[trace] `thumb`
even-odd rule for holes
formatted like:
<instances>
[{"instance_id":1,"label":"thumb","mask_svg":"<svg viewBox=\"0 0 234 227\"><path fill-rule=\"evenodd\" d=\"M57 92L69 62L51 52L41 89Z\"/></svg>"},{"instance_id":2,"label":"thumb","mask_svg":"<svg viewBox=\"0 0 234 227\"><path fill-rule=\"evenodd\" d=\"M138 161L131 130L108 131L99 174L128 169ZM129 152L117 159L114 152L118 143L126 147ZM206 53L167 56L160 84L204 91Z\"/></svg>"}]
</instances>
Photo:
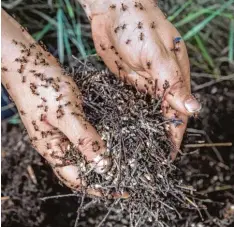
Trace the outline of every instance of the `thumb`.
<instances>
[{"instance_id":1,"label":"thumb","mask_svg":"<svg viewBox=\"0 0 234 227\"><path fill-rule=\"evenodd\" d=\"M188 116L200 111L201 109L201 105L191 93L187 86L185 82L179 78L178 77L178 81L173 84L169 87L167 93L166 91L165 99L170 105L172 108Z\"/></svg>"},{"instance_id":2,"label":"thumb","mask_svg":"<svg viewBox=\"0 0 234 227\"><path fill-rule=\"evenodd\" d=\"M201 105L191 93L190 90L190 79L189 75L184 75L182 74L179 66L175 60L171 58L164 57L158 60L153 61L152 67L149 72L154 79L158 80L158 84L160 88L161 94L165 90L164 98L169 104L172 108L188 116L200 111Z\"/></svg>"}]
</instances>

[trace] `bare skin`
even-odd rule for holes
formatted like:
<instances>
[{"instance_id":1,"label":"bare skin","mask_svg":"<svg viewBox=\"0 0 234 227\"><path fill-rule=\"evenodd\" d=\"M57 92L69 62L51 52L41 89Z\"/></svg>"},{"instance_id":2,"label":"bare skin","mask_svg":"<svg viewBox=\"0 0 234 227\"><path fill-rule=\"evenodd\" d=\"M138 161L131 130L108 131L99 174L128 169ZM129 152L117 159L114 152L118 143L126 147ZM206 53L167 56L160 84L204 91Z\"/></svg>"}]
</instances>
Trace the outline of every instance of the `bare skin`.
<instances>
[{"instance_id":1,"label":"bare skin","mask_svg":"<svg viewBox=\"0 0 234 227\"><path fill-rule=\"evenodd\" d=\"M99 155L105 153L105 145L96 131L86 120L81 105L82 101L78 88L71 78L64 74L56 59L38 45L26 31L11 17L2 10L2 82L15 102L35 149L51 164L56 174L68 187L77 190L82 183L77 178L77 167L69 165L62 167L58 166L63 162L64 152L71 142L92 162L98 166L97 171L102 172L100 165L108 166L108 158L97 163ZM124 4L116 0L110 1L88 1L81 1L86 12L91 21L94 42L97 51L111 71L121 78L137 87L140 91L149 93L154 97L159 97L163 99L163 112L166 118L180 118L184 123L176 127L172 123L170 130L176 148L171 158L174 158L180 146L189 116L199 111L202 106L190 95L190 79L189 62L185 45L183 40L174 45L173 40L180 35L177 31L165 18L161 11L149 0L141 1L141 5L135 5L135 1L124 1ZM97 141L101 148L94 152L92 144ZM169 81L170 87L164 92L165 81ZM89 191L95 194L100 193ZM186 104L187 99L190 103Z\"/></svg>"},{"instance_id":2,"label":"bare skin","mask_svg":"<svg viewBox=\"0 0 234 227\"><path fill-rule=\"evenodd\" d=\"M181 36L174 26L170 23L154 1L150 0L135 1L131 0L127 0L122 2L117 0L86 0L81 1L88 16L91 21L93 38L97 52L111 71L116 75L134 86L141 91L149 93L154 97L158 97L162 98L163 102L162 108L165 118L172 119L176 118L182 120L183 124L179 125L173 124L170 125L170 133L172 140L175 144L175 148L172 152L172 158L174 159L180 147L187 124L188 117L200 111L201 107L200 103L191 95L190 82L190 66L186 47L183 39L176 43L176 38ZM167 80L170 86L165 93L163 88Z\"/></svg>"}]
</instances>

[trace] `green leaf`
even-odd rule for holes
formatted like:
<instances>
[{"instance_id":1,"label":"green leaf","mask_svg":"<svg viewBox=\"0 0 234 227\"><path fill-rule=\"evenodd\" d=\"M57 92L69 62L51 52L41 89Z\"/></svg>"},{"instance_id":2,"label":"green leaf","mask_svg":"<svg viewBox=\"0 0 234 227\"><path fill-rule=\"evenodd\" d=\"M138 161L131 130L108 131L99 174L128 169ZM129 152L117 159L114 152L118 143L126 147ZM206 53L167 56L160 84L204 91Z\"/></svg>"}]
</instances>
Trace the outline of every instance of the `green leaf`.
<instances>
[{"instance_id":1,"label":"green leaf","mask_svg":"<svg viewBox=\"0 0 234 227\"><path fill-rule=\"evenodd\" d=\"M19 114L15 114L15 115L11 117L8 121L11 125L12 124L17 125L21 123L21 118L20 120Z\"/></svg>"},{"instance_id":2,"label":"green leaf","mask_svg":"<svg viewBox=\"0 0 234 227\"><path fill-rule=\"evenodd\" d=\"M71 19L74 18L74 13L73 8L70 2L70 0L64 0L68 11L68 13Z\"/></svg>"},{"instance_id":3,"label":"green leaf","mask_svg":"<svg viewBox=\"0 0 234 227\"><path fill-rule=\"evenodd\" d=\"M68 38L68 34L66 30L65 28L64 36L64 40L65 48L69 59L71 57L72 53L69 40Z\"/></svg>"},{"instance_id":4,"label":"green leaf","mask_svg":"<svg viewBox=\"0 0 234 227\"><path fill-rule=\"evenodd\" d=\"M40 31L36 33L35 33L32 35L35 40L38 41L42 39L46 33L50 31L52 28L53 27L51 23L49 23L45 26L44 27L41 31Z\"/></svg>"},{"instance_id":5,"label":"green leaf","mask_svg":"<svg viewBox=\"0 0 234 227\"><path fill-rule=\"evenodd\" d=\"M233 62L234 60L234 19L232 19L230 23L230 27L229 40L229 62Z\"/></svg>"},{"instance_id":6,"label":"green leaf","mask_svg":"<svg viewBox=\"0 0 234 227\"><path fill-rule=\"evenodd\" d=\"M50 23L55 26L57 26L57 24L56 20L41 12L37 10L32 10L32 12L40 16L44 19Z\"/></svg>"},{"instance_id":7,"label":"green leaf","mask_svg":"<svg viewBox=\"0 0 234 227\"><path fill-rule=\"evenodd\" d=\"M195 35L195 39L197 43L199 48L201 51L201 53L203 57L208 63L213 69L214 67L214 63L207 50L204 44L202 39L201 39L199 35Z\"/></svg>"},{"instance_id":8,"label":"green leaf","mask_svg":"<svg viewBox=\"0 0 234 227\"><path fill-rule=\"evenodd\" d=\"M188 40L189 39L195 35L205 27L211 20L217 16L222 12L230 5L234 2L234 0L229 0L231 1L226 2L220 9L216 11L204 20L192 28L192 30L191 30L184 35L183 38L184 40Z\"/></svg>"},{"instance_id":9,"label":"green leaf","mask_svg":"<svg viewBox=\"0 0 234 227\"><path fill-rule=\"evenodd\" d=\"M168 17L168 20L172 22L180 13L190 5L191 5L192 1L193 0L190 0L188 1L181 6L179 6L177 10L173 13L173 15Z\"/></svg>"},{"instance_id":10,"label":"green leaf","mask_svg":"<svg viewBox=\"0 0 234 227\"><path fill-rule=\"evenodd\" d=\"M57 32L58 48L58 53L61 64L62 63L64 62L64 41L63 43L64 39L63 37L64 35L63 18L63 12L61 8L60 7L57 11L57 21L58 27Z\"/></svg>"},{"instance_id":11,"label":"green leaf","mask_svg":"<svg viewBox=\"0 0 234 227\"><path fill-rule=\"evenodd\" d=\"M179 22L175 23L175 27L179 28L180 27L192 21L193 21L198 18L204 14L208 13L208 11L209 13L211 9L214 9L218 7L214 5L213 5L209 7L204 9L204 8L201 9L197 12L193 13L189 13L188 16L187 16L181 20Z\"/></svg>"}]
</instances>

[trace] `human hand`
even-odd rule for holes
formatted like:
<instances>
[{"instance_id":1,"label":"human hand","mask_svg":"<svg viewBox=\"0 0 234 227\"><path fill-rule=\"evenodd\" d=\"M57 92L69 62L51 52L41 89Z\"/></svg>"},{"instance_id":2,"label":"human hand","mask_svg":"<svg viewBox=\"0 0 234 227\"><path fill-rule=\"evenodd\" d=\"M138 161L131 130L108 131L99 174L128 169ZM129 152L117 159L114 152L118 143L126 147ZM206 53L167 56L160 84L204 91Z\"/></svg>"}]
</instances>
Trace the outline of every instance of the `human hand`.
<instances>
[{"instance_id":1,"label":"human hand","mask_svg":"<svg viewBox=\"0 0 234 227\"><path fill-rule=\"evenodd\" d=\"M162 110L165 118L171 120L170 129L171 137L176 149L171 154L173 159L175 158L183 138L189 116L200 111L201 107L200 103L191 95L190 86L190 68L189 61L185 44L180 38L180 34L176 29L165 17L159 8L151 0L137 1L128 0L121 2L117 0L109 1L95 1L90 5L84 6L91 21L93 38L97 52L111 71L116 75L127 82L133 84L138 90L149 93L154 97L162 99Z\"/></svg>"},{"instance_id":2,"label":"human hand","mask_svg":"<svg viewBox=\"0 0 234 227\"><path fill-rule=\"evenodd\" d=\"M56 59L35 42L29 34L21 29L14 19L2 11L2 82L8 91L14 101L34 147L51 165L56 175L69 187L75 190L79 190L81 185L86 184L78 179L78 167L67 163L64 157L66 152L69 148L71 143L84 155L96 172L101 173L105 172L108 168L110 164L109 157L101 156L106 150L105 145L96 131L85 119L81 103L82 101L80 92L71 77L67 76L57 62ZM97 190L88 189L86 193L101 195Z\"/></svg>"}]
</instances>

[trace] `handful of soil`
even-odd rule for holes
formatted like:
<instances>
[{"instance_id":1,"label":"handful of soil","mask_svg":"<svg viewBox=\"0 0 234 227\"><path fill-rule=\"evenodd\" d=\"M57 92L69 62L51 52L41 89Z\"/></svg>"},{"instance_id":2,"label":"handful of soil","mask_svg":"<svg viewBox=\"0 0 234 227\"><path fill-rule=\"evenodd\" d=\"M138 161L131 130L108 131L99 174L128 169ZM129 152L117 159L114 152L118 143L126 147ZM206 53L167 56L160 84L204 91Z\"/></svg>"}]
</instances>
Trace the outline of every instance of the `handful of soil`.
<instances>
[{"instance_id":1,"label":"handful of soil","mask_svg":"<svg viewBox=\"0 0 234 227\"><path fill-rule=\"evenodd\" d=\"M101 191L104 197L98 198L90 198L88 205L82 200L78 213L77 224L80 213L89 207L99 203L104 204L108 209L107 213L98 225L101 226L104 222L108 215L112 212L123 215L129 222L129 226L146 226L147 222L151 226L167 226L166 223L182 217L180 213L181 208L198 208L189 194L185 194L187 189L178 178L176 168L170 160L170 153L173 147L164 126L173 122L169 119L164 119L161 114L160 101L139 92L134 88L125 84L107 71L96 71L92 66L88 66L88 70L82 67L73 70L73 77L81 91L83 96L83 106L88 121L95 126L99 133L106 142L107 148L107 155L111 157L112 165L108 172L101 174L96 173L94 170L80 153L77 157L77 151L72 149L66 153L66 161L79 167L78 177L88 185L82 189L84 199L87 196L86 189L91 188ZM112 194L121 194L126 192L130 195L126 198L113 198Z\"/></svg>"}]
</instances>

